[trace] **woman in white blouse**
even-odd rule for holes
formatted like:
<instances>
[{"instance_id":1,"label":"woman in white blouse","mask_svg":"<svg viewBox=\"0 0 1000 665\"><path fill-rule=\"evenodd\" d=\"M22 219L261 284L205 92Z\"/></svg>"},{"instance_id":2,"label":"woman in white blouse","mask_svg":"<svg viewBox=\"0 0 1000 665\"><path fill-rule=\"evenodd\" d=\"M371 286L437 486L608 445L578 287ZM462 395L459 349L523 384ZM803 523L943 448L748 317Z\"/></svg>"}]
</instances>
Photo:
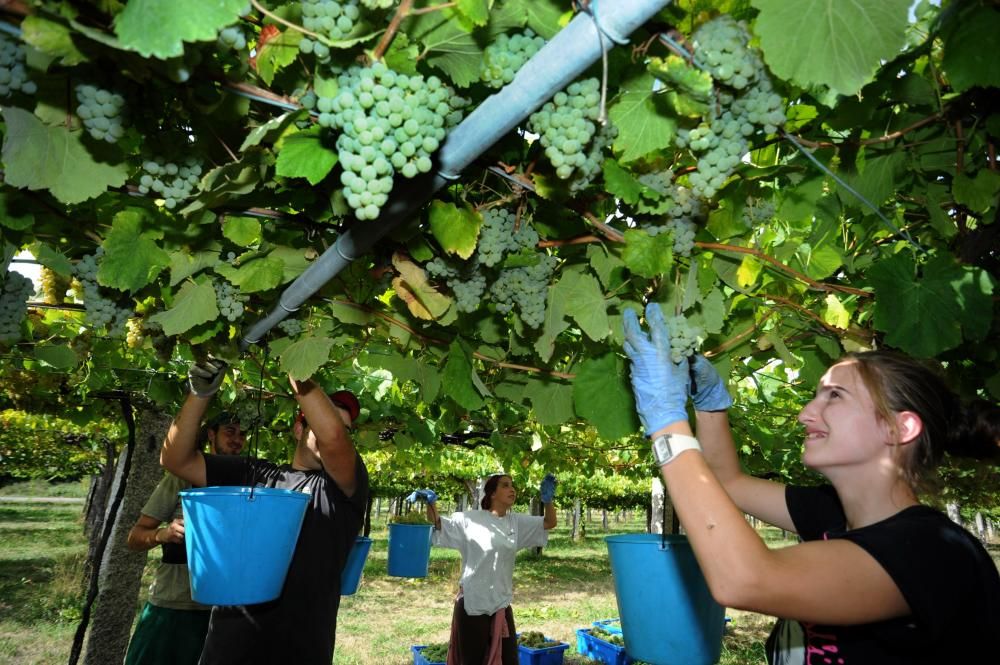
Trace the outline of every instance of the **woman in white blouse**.
<instances>
[{"instance_id":1,"label":"woman in white blouse","mask_svg":"<svg viewBox=\"0 0 1000 665\"><path fill-rule=\"evenodd\" d=\"M547 531L557 526L557 517L553 502L555 479L550 474L542 483L544 518L511 512L517 496L511 477L505 474L494 474L487 479L480 510L453 513L451 517L440 517L432 500L427 503L427 516L435 526L434 541L436 545L459 550L463 559L459 594L455 603L450 644L447 660L448 665L518 665L518 655L515 626L511 606L513 591L513 570L517 549L544 546L547 542Z\"/></svg>"}]
</instances>

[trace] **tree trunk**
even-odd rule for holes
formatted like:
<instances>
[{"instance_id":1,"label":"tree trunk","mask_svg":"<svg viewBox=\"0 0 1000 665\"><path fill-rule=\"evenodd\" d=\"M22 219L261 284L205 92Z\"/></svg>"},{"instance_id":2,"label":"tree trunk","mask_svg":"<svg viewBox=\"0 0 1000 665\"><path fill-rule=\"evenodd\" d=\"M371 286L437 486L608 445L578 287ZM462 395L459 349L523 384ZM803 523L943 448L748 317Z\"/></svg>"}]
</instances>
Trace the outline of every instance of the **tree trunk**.
<instances>
[{"instance_id":1,"label":"tree trunk","mask_svg":"<svg viewBox=\"0 0 1000 665\"><path fill-rule=\"evenodd\" d=\"M608 513L607 509L602 509L602 531L607 533L609 526Z\"/></svg>"},{"instance_id":2,"label":"tree trunk","mask_svg":"<svg viewBox=\"0 0 1000 665\"><path fill-rule=\"evenodd\" d=\"M573 501L572 520L571 539L575 541L580 540L583 536L583 528L581 522L582 511L581 500L577 498Z\"/></svg>"},{"instance_id":3,"label":"tree trunk","mask_svg":"<svg viewBox=\"0 0 1000 665\"><path fill-rule=\"evenodd\" d=\"M960 504L953 502L948 502L946 505L946 513L951 520L960 526L963 526L963 522L960 511Z\"/></svg>"},{"instance_id":4,"label":"tree trunk","mask_svg":"<svg viewBox=\"0 0 1000 665\"><path fill-rule=\"evenodd\" d=\"M987 531L984 517L981 512L977 512L975 515L974 521L976 529L976 535L984 544L988 542L987 537Z\"/></svg>"},{"instance_id":5,"label":"tree trunk","mask_svg":"<svg viewBox=\"0 0 1000 665\"><path fill-rule=\"evenodd\" d=\"M98 570L98 591L86 645L84 665L103 665L122 662L127 649L139 594L142 573L146 563L147 553L129 551L126 546L127 534L138 518L142 507L163 475L159 462L159 451L172 419L162 413L144 410L138 412L135 446L127 479L122 477L125 452L120 457L110 495L115 496L121 483L125 482L124 496L117 513L103 518L113 522L111 535Z\"/></svg>"},{"instance_id":6,"label":"tree trunk","mask_svg":"<svg viewBox=\"0 0 1000 665\"><path fill-rule=\"evenodd\" d=\"M678 519L660 478L653 478L651 485L651 518L649 522L649 532L660 534L675 534L679 533Z\"/></svg>"},{"instance_id":7,"label":"tree trunk","mask_svg":"<svg viewBox=\"0 0 1000 665\"><path fill-rule=\"evenodd\" d=\"M84 510L84 532L88 539L88 554L87 561L92 562L95 558L96 551L102 535L109 494L116 472L115 445L113 441L105 439L105 461L99 474L92 476ZM92 570L87 570L87 577L91 574Z\"/></svg>"}]
</instances>

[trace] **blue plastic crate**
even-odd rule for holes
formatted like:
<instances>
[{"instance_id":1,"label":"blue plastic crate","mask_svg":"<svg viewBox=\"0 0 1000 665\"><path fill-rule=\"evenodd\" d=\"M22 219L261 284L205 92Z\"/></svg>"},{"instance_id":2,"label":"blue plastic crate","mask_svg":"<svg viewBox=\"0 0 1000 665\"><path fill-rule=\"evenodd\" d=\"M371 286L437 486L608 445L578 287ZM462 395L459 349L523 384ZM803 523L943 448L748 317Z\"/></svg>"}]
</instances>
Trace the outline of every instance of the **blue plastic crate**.
<instances>
[{"instance_id":1,"label":"blue plastic crate","mask_svg":"<svg viewBox=\"0 0 1000 665\"><path fill-rule=\"evenodd\" d=\"M622 631L620 618L613 618L611 619L593 621L592 625L613 634L622 634Z\"/></svg>"},{"instance_id":2,"label":"blue plastic crate","mask_svg":"<svg viewBox=\"0 0 1000 665\"><path fill-rule=\"evenodd\" d=\"M414 665L445 665L445 661L430 661L422 655L422 651L427 648L427 645L415 645L410 647L413 654L413 659Z\"/></svg>"},{"instance_id":3,"label":"blue plastic crate","mask_svg":"<svg viewBox=\"0 0 1000 665\"><path fill-rule=\"evenodd\" d=\"M518 644L519 658L519 665L562 665L564 657L564 652L571 646L567 643L561 642L555 646L539 649L535 649ZM551 638L546 637L546 641L556 641Z\"/></svg>"},{"instance_id":4,"label":"blue plastic crate","mask_svg":"<svg viewBox=\"0 0 1000 665\"><path fill-rule=\"evenodd\" d=\"M589 629L577 629L577 651L584 656L608 665L630 665L633 661L623 646L616 645L594 636Z\"/></svg>"}]
</instances>

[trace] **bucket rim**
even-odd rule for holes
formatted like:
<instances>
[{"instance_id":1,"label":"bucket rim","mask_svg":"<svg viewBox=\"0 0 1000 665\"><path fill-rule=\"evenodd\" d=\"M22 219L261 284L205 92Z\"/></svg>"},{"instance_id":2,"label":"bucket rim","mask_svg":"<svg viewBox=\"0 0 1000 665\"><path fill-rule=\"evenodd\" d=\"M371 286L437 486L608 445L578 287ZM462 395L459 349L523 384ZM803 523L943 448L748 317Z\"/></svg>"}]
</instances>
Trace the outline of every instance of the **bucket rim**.
<instances>
[{"instance_id":1,"label":"bucket rim","mask_svg":"<svg viewBox=\"0 0 1000 665\"><path fill-rule=\"evenodd\" d=\"M285 488L236 486L207 486L203 487L185 489L178 492L179 496L184 497L234 496L248 496L253 489L253 495L258 495L277 498L286 497L305 501L309 501L309 494Z\"/></svg>"},{"instance_id":2,"label":"bucket rim","mask_svg":"<svg viewBox=\"0 0 1000 665\"><path fill-rule=\"evenodd\" d=\"M659 544L665 541L672 545L690 545L689 541L687 536L682 534L666 534L666 535L651 533L631 533L629 534L615 534L603 537L606 543L625 544Z\"/></svg>"}]
</instances>

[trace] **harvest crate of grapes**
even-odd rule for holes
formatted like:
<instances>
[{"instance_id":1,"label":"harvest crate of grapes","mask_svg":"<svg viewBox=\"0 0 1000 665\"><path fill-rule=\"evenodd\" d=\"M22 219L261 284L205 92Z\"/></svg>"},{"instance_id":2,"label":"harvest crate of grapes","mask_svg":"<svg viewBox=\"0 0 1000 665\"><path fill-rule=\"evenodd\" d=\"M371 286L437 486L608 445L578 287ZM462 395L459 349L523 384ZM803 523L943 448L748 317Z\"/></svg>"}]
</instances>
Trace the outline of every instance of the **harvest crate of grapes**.
<instances>
[{"instance_id":1,"label":"harvest crate of grapes","mask_svg":"<svg viewBox=\"0 0 1000 665\"><path fill-rule=\"evenodd\" d=\"M569 648L570 644L549 638L538 632L526 631L518 635L519 665L562 665L565 651Z\"/></svg>"},{"instance_id":2,"label":"harvest crate of grapes","mask_svg":"<svg viewBox=\"0 0 1000 665\"><path fill-rule=\"evenodd\" d=\"M445 665L447 654L447 645L414 645L410 647L413 655L413 661L414 665Z\"/></svg>"},{"instance_id":3,"label":"harvest crate of grapes","mask_svg":"<svg viewBox=\"0 0 1000 665\"><path fill-rule=\"evenodd\" d=\"M590 629L584 628L576 630L577 638L577 651L584 656L608 665L630 665L634 660L626 653L620 633L615 634L596 626Z\"/></svg>"}]
</instances>

